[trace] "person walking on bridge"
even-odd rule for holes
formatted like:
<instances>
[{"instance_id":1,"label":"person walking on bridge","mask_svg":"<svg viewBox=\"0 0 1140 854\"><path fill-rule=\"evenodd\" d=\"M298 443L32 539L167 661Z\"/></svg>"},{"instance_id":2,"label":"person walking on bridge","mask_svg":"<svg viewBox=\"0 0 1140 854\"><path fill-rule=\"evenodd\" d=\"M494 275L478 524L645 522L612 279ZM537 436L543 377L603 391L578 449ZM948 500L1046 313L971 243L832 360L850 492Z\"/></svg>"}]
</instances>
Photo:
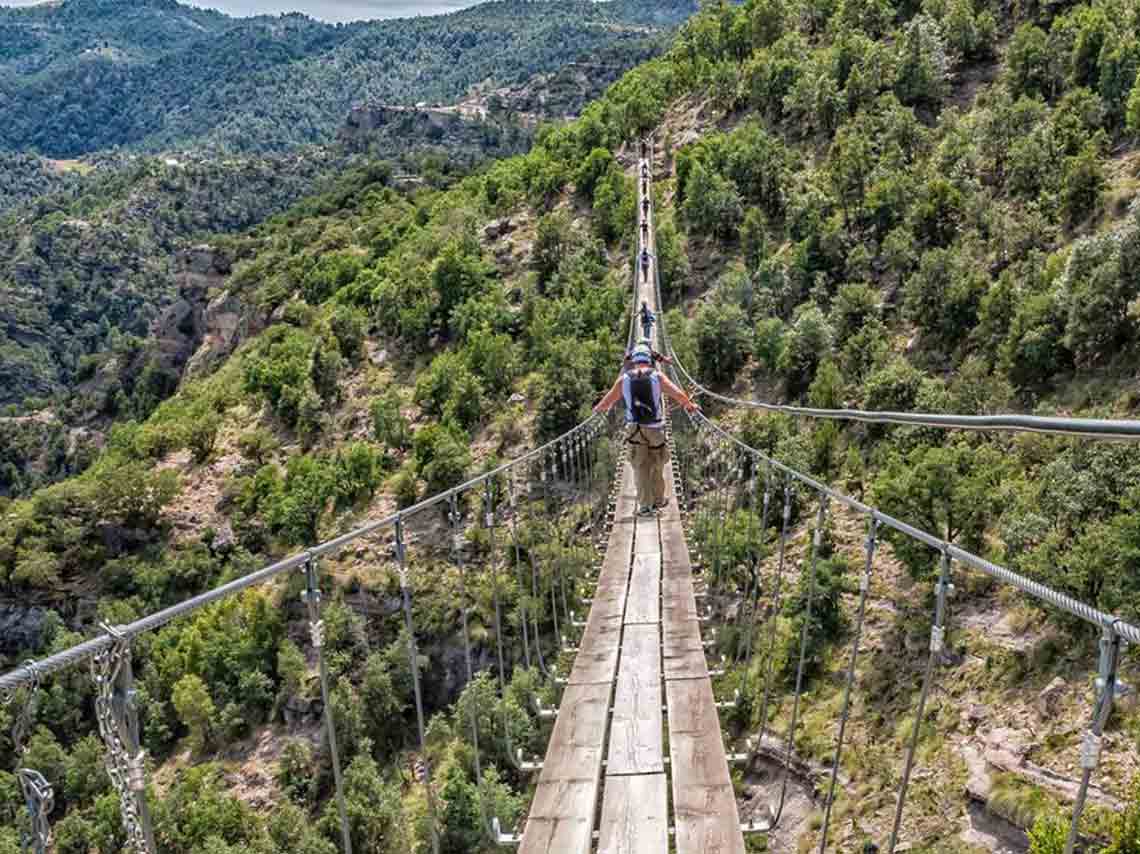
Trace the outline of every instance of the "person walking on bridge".
<instances>
[{"instance_id":1,"label":"person walking on bridge","mask_svg":"<svg viewBox=\"0 0 1140 854\"><path fill-rule=\"evenodd\" d=\"M643 276L642 281L647 283L650 265L650 261L653 256L649 252L647 248L643 248L640 256L640 260Z\"/></svg>"},{"instance_id":2,"label":"person walking on bridge","mask_svg":"<svg viewBox=\"0 0 1140 854\"><path fill-rule=\"evenodd\" d=\"M606 412L620 399L625 403L626 440L631 446L631 462L634 471L640 515L648 516L666 505L664 475L664 466L669 457L665 429L664 394L691 413L700 407L681 389L654 368L652 348L646 343L638 343L631 355L632 368L623 371L613 386L594 408L595 413Z\"/></svg>"},{"instance_id":3,"label":"person walking on bridge","mask_svg":"<svg viewBox=\"0 0 1140 854\"><path fill-rule=\"evenodd\" d=\"M647 302L643 300L638 314L644 337L647 341L652 339L652 332L656 318L655 313L648 307Z\"/></svg>"}]
</instances>

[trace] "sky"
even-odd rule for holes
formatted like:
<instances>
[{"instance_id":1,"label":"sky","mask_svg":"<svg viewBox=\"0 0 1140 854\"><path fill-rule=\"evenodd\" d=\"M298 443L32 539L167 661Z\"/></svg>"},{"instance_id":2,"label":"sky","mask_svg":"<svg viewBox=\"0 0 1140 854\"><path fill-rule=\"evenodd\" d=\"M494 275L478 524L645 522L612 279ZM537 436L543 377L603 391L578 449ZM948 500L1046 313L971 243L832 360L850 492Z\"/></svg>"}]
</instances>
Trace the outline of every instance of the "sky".
<instances>
[{"instance_id":1,"label":"sky","mask_svg":"<svg viewBox=\"0 0 1140 854\"><path fill-rule=\"evenodd\" d=\"M392 0L179 0L200 7L216 9L231 15L242 16L299 11L318 19L331 22L441 14L458 10L475 4L478 0ZM0 0L0 6L27 6L36 4L42 0Z\"/></svg>"}]
</instances>

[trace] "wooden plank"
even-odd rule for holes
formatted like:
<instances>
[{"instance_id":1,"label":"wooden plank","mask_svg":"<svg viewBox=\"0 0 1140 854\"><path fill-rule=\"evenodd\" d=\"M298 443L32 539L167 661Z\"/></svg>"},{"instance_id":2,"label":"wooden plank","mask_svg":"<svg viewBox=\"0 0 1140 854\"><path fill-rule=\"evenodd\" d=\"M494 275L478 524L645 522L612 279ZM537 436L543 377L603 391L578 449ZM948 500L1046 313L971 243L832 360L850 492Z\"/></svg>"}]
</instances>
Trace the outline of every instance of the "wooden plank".
<instances>
[{"instance_id":1,"label":"wooden plank","mask_svg":"<svg viewBox=\"0 0 1140 854\"><path fill-rule=\"evenodd\" d=\"M525 827L519 851L523 854L547 854L551 852L567 852L571 854L588 854L591 848L598 783L595 779L539 783Z\"/></svg>"},{"instance_id":2,"label":"wooden plank","mask_svg":"<svg viewBox=\"0 0 1140 854\"><path fill-rule=\"evenodd\" d=\"M658 521L654 515L647 517L638 517L636 521L636 534L634 548L635 554L661 554L661 548Z\"/></svg>"},{"instance_id":3,"label":"wooden plank","mask_svg":"<svg viewBox=\"0 0 1140 854\"><path fill-rule=\"evenodd\" d=\"M611 684L594 684L590 685L569 685L563 693L540 778L540 782L567 780L594 779L600 772L611 689Z\"/></svg>"},{"instance_id":4,"label":"wooden plank","mask_svg":"<svg viewBox=\"0 0 1140 854\"><path fill-rule=\"evenodd\" d=\"M568 685L600 684L611 685L616 671L621 633L621 614L602 619L592 613L585 630L568 681Z\"/></svg>"},{"instance_id":5,"label":"wooden plank","mask_svg":"<svg viewBox=\"0 0 1140 854\"><path fill-rule=\"evenodd\" d=\"M737 807L722 742L718 715L710 681L706 679L666 681L666 691L669 714L669 731L676 847L678 854L741 854L745 851Z\"/></svg>"},{"instance_id":6,"label":"wooden plank","mask_svg":"<svg viewBox=\"0 0 1140 854\"><path fill-rule=\"evenodd\" d=\"M607 775L659 773L664 771L662 698L660 673L661 661L658 627L655 623L625 626L610 730L606 771Z\"/></svg>"},{"instance_id":7,"label":"wooden plank","mask_svg":"<svg viewBox=\"0 0 1140 854\"><path fill-rule=\"evenodd\" d=\"M667 804L667 785L664 773L627 776L606 776L598 854L663 854L668 851ZM551 847L551 851L562 851Z\"/></svg>"},{"instance_id":8,"label":"wooden plank","mask_svg":"<svg viewBox=\"0 0 1140 854\"><path fill-rule=\"evenodd\" d=\"M625 612L624 621L627 625L639 623L655 623L660 621L660 585L661 563L660 554L651 554L637 553L634 557Z\"/></svg>"},{"instance_id":9,"label":"wooden plank","mask_svg":"<svg viewBox=\"0 0 1140 854\"><path fill-rule=\"evenodd\" d=\"M663 671L666 680L685 679L708 679L708 669L699 624L696 620L687 620L681 621L667 620L663 625Z\"/></svg>"},{"instance_id":10,"label":"wooden plank","mask_svg":"<svg viewBox=\"0 0 1140 854\"><path fill-rule=\"evenodd\" d=\"M568 685L611 684L617 669L621 631L621 623L627 596L630 560L634 531L633 525L616 525L611 532L606 555L600 572L598 584L568 681ZM627 464L623 476L623 484L628 487L632 482L632 471Z\"/></svg>"}]
</instances>

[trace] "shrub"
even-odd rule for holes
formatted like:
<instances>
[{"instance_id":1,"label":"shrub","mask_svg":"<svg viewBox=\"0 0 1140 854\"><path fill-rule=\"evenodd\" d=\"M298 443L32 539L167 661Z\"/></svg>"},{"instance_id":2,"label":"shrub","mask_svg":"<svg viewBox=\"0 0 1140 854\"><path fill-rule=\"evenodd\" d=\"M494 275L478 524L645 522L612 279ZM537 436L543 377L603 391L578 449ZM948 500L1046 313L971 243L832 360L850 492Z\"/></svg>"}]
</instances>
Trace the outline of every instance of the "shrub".
<instances>
[{"instance_id":1,"label":"shrub","mask_svg":"<svg viewBox=\"0 0 1140 854\"><path fill-rule=\"evenodd\" d=\"M399 450L407 449L411 442L411 431L407 420L401 412L401 400L397 390L392 386L381 396L376 398L371 405L371 417L374 437L388 448Z\"/></svg>"},{"instance_id":2,"label":"shrub","mask_svg":"<svg viewBox=\"0 0 1140 854\"><path fill-rule=\"evenodd\" d=\"M264 465L279 448L279 443L272 433L263 428L256 428L241 435L238 440L238 447L243 456L259 465Z\"/></svg>"},{"instance_id":3,"label":"shrub","mask_svg":"<svg viewBox=\"0 0 1140 854\"><path fill-rule=\"evenodd\" d=\"M483 412L483 386L468 367L461 354L449 351L439 354L417 380L415 391L415 399L428 414L451 420L460 427L468 428L479 422Z\"/></svg>"},{"instance_id":4,"label":"shrub","mask_svg":"<svg viewBox=\"0 0 1140 854\"><path fill-rule=\"evenodd\" d=\"M365 442L353 442L348 447L338 451L333 463L336 493L338 504L350 504L365 496L372 497L382 481L383 463L381 455Z\"/></svg>"},{"instance_id":5,"label":"shrub","mask_svg":"<svg viewBox=\"0 0 1140 854\"><path fill-rule=\"evenodd\" d=\"M467 437L449 425L433 424L418 431L413 439L414 459L420 476L426 481L428 494L436 494L462 482L471 463Z\"/></svg>"},{"instance_id":6,"label":"shrub","mask_svg":"<svg viewBox=\"0 0 1140 854\"><path fill-rule=\"evenodd\" d=\"M329 326L338 346L341 355L351 363L357 362L361 356L363 342L367 326L367 316L363 310L349 305L336 305L329 319Z\"/></svg>"},{"instance_id":7,"label":"shrub","mask_svg":"<svg viewBox=\"0 0 1140 854\"><path fill-rule=\"evenodd\" d=\"M318 543L320 523L330 501L336 493L335 475L332 468L316 457L305 455L290 457L283 483L274 495L267 512L269 524L289 542L310 545Z\"/></svg>"},{"instance_id":8,"label":"shrub","mask_svg":"<svg viewBox=\"0 0 1140 854\"><path fill-rule=\"evenodd\" d=\"M197 415L186 426L186 441L192 453L194 462L201 464L207 461L215 446L221 422L221 418L214 412L205 412Z\"/></svg>"},{"instance_id":9,"label":"shrub","mask_svg":"<svg viewBox=\"0 0 1140 854\"><path fill-rule=\"evenodd\" d=\"M208 741L216 712L213 700L206 685L201 678L193 674L186 674L174 686L171 697L172 703L183 725L188 729L191 747L194 752L202 750Z\"/></svg>"}]
</instances>

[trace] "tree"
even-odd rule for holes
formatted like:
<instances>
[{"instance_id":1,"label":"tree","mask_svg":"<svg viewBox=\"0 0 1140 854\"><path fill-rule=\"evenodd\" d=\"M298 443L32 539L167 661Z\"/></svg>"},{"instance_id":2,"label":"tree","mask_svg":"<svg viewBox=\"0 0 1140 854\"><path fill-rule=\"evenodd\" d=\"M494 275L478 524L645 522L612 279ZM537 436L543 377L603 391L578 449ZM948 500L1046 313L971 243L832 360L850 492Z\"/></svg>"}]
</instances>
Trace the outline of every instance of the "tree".
<instances>
[{"instance_id":1,"label":"tree","mask_svg":"<svg viewBox=\"0 0 1140 854\"><path fill-rule=\"evenodd\" d=\"M1055 83L1052 77L1048 40L1045 32L1031 23L1024 23L1015 30L1007 53L1006 62L1009 89L1012 96L1016 98L1022 95L1048 97L1054 93Z\"/></svg>"},{"instance_id":2,"label":"tree","mask_svg":"<svg viewBox=\"0 0 1140 854\"><path fill-rule=\"evenodd\" d=\"M361 751L346 768L344 778L346 808L354 850L392 854L411 850L411 841L402 807L398 786L385 782L375 761L366 751ZM327 834L335 838L339 831L339 817L335 798L327 803L321 822Z\"/></svg>"},{"instance_id":3,"label":"tree","mask_svg":"<svg viewBox=\"0 0 1140 854\"><path fill-rule=\"evenodd\" d=\"M1058 284L1063 299L1044 309L1065 311L1063 344L1071 350L1079 366L1088 367L1104 362L1137 337L1140 324L1130 308L1140 294L1140 286L1134 273L1140 263L1140 207L1126 221L1111 232L1079 240L1074 245Z\"/></svg>"},{"instance_id":4,"label":"tree","mask_svg":"<svg viewBox=\"0 0 1140 854\"><path fill-rule=\"evenodd\" d=\"M367 327L367 315L360 309L352 306L340 304L334 307L333 311L329 318L329 324L331 332L337 343L341 355L346 360L354 364L359 361L363 349L362 345Z\"/></svg>"},{"instance_id":5,"label":"tree","mask_svg":"<svg viewBox=\"0 0 1140 854\"><path fill-rule=\"evenodd\" d=\"M1138 72L1137 77L1128 99L1126 111L1126 120L1128 129L1134 134L1140 135L1140 72Z\"/></svg>"},{"instance_id":6,"label":"tree","mask_svg":"<svg viewBox=\"0 0 1140 854\"><path fill-rule=\"evenodd\" d=\"M570 339L558 339L552 345L546 362L547 366L537 404L538 412L538 438L544 441L551 439L570 429L579 422L584 411L595 391L590 380L590 370L581 347Z\"/></svg>"},{"instance_id":7,"label":"tree","mask_svg":"<svg viewBox=\"0 0 1140 854\"><path fill-rule=\"evenodd\" d=\"M930 105L938 103L946 93L949 62L944 40L937 22L925 14L918 14L905 26L898 47L898 68L896 76L895 89L899 99L905 104L923 104Z\"/></svg>"},{"instance_id":8,"label":"tree","mask_svg":"<svg viewBox=\"0 0 1140 854\"><path fill-rule=\"evenodd\" d=\"M609 170L596 186L593 205L595 224L599 235L606 243L611 243L629 234L636 224L636 203L637 195L634 183L628 179L616 164L612 164Z\"/></svg>"},{"instance_id":9,"label":"tree","mask_svg":"<svg viewBox=\"0 0 1140 854\"><path fill-rule=\"evenodd\" d=\"M904 456L896 451L876 477L872 489L875 506L907 523L932 533L976 553L982 549L984 531L996 516L1001 505L1000 486L1008 465L1007 458L997 449L987 445L971 446L967 441L959 441L941 446L917 446ZM930 548L908 537L890 532L898 556L916 579L927 577L935 571L938 556Z\"/></svg>"},{"instance_id":10,"label":"tree","mask_svg":"<svg viewBox=\"0 0 1140 854\"><path fill-rule=\"evenodd\" d=\"M733 380L749 354L748 321L744 311L737 305L729 302L713 301L702 304L695 319L695 330L699 369L702 377L712 383L728 383Z\"/></svg>"},{"instance_id":11,"label":"tree","mask_svg":"<svg viewBox=\"0 0 1140 854\"><path fill-rule=\"evenodd\" d=\"M784 339L785 343L777 367L786 376L790 395L797 396L810 384L815 374L816 366L830 352L833 332L822 311L815 303L806 303L797 310L795 318Z\"/></svg>"},{"instance_id":12,"label":"tree","mask_svg":"<svg viewBox=\"0 0 1140 854\"><path fill-rule=\"evenodd\" d=\"M588 198L593 199L596 186L602 177L608 173L614 163L614 156L607 148L597 147L591 150L581 165L576 175L575 182L577 190Z\"/></svg>"},{"instance_id":13,"label":"tree","mask_svg":"<svg viewBox=\"0 0 1140 854\"><path fill-rule=\"evenodd\" d=\"M726 178L697 161L693 165L686 185L682 210L686 219L694 228L715 238L727 238L733 235L743 215L742 199L735 186Z\"/></svg>"},{"instance_id":14,"label":"tree","mask_svg":"<svg viewBox=\"0 0 1140 854\"><path fill-rule=\"evenodd\" d=\"M460 764L452 764L445 773L439 797L443 801L442 832L440 841L442 854L465 854L478 850L485 833L481 825L478 791Z\"/></svg>"},{"instance_id":15,"label":"tree","mask_svg":"<svg viewBox=\"0 0 1140 854\"><path fill-rule=\"evenodd\" d=\"M684 292L690 272L690 265L681 236L672 217L659 215L656 221L656 226L654 235L658 269L661 279L662 297L668 304L669 298L675 298Z\"/></svg>"},{"instance_id":16,"label":"tree","mask_svg":"<svg viewBox=\"0 0 1140 854\"><path fill-rule=\"evenodd\" d=\"M810 405L815 408L832 409L841 408L843 403L843 380L838 368L833 360L828 359L821 363L809 389L808 397Z\"/></svg>"},{"instance_id":17,"label":"tree","mask_svg":"<svg viewBox=\"0 0 1140 854\"><path fill-rule=\"evenodd\" d=\"M1100 206L1100 199L1106 183L1096 146L1088 143L1079 154L1065 159L1061 195L1062 208L1070 227L1076 226L1097 212Z\"/></svg>"},{"instance_id":18,"label":"tree","mask_svg":"<svg viewBox=\"0 0 1140 854\"><path fill-rule=\"evenodd\" d=\"M570 249L571 241L571 223L568 215L561 210L542 216L537 223L535 240L532 249L531 262L538 276L537 282L540 293L544 292L550 281L554 276Z\"/></svg>"},{"instance_id":19,"label":"tree","mask_svg":"<svg viewBox=\"0 0 1140 854\"><path fill-rule=\"evenodd\" d=\"M431 276L432 286L438 296L436 319L441 328L446 332L450 329L452 311L466 299L485 291L490 273L490 267L481 257L478 245L469 237L452 239L444 247L432 265Z\"/></svg>"},{"instance_id":20,"label":"tree","mask_svg":"<svg viewBox=\"0 0 1140 854\"><path fill-rule=\"evenodd\" d=\"M189 738L192 751L197 752L201 751L208 741L216 712L215 706L207 687L201 678L193 674L186 674L175 684L171 697L172 703L182 723L189 731Z\"/></svg>"}]
</instances>

